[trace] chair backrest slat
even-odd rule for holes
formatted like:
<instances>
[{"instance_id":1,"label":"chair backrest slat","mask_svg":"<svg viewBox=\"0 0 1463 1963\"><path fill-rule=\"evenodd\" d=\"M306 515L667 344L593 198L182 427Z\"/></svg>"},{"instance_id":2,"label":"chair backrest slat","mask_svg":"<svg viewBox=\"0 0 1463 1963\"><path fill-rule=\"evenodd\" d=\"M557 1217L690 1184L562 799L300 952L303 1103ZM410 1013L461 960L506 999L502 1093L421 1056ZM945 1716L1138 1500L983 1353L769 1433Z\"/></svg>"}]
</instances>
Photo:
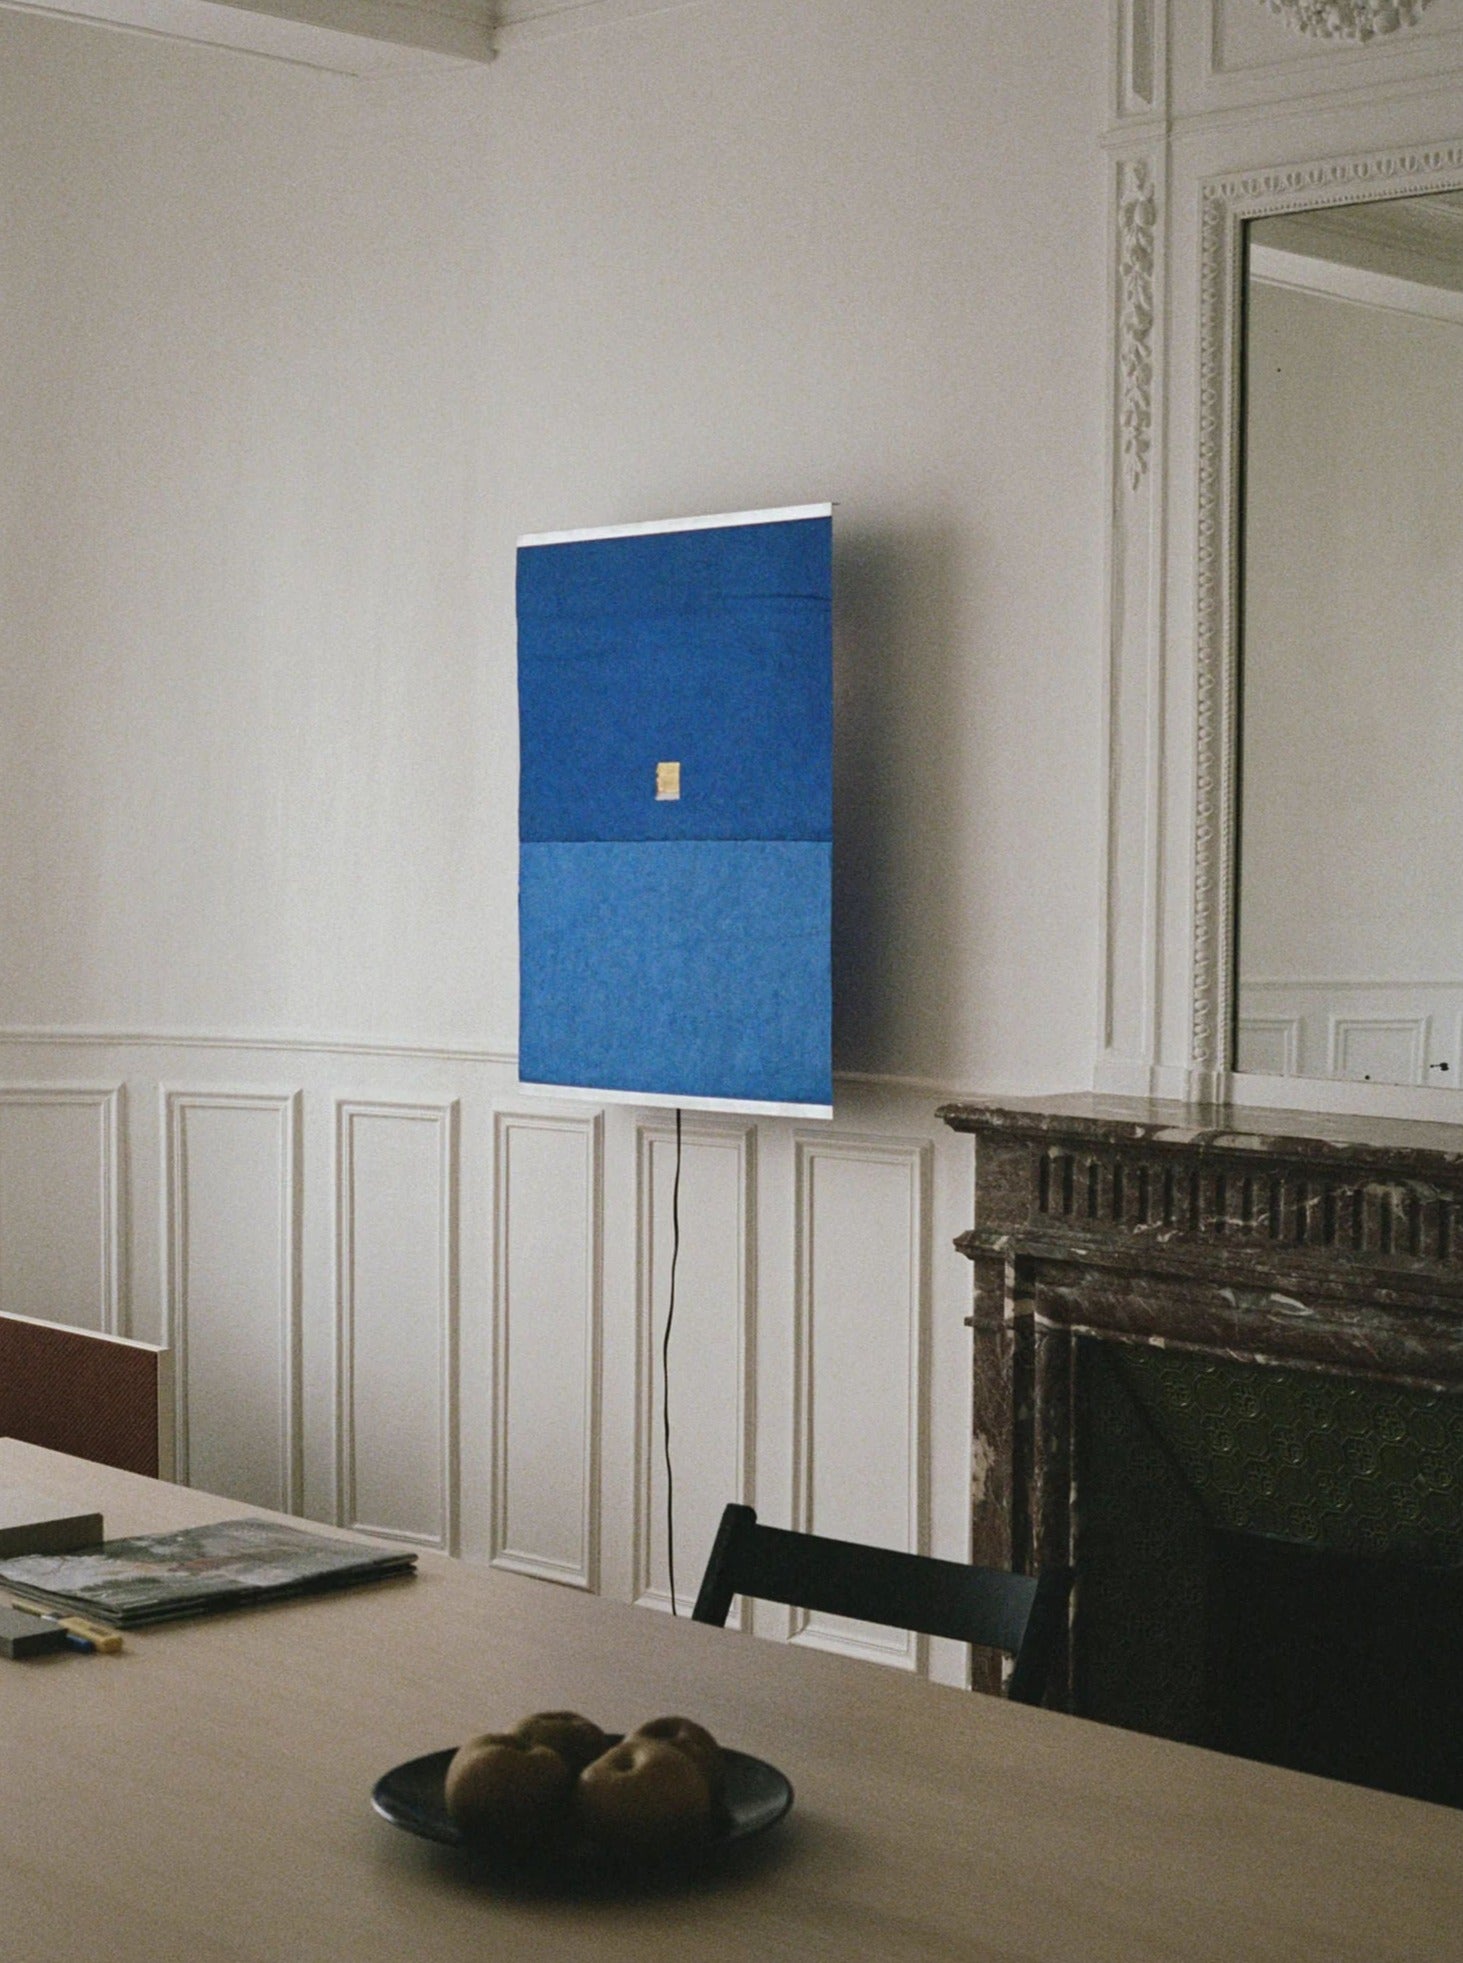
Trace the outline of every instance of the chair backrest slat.
<instances>
[{"instance_id":1,"label":"chair backrest slat","mask_svg":"<svg viewBox=\"0 0 1463 1963\"><path fill-rule=\"evenodd\" d=\"M983 1643L1010 1651L1019 1648L1036 1588L1036 1580L854 1543L797 1534L759 1525L755 1529L755 1592L760 1598L957 1639L973 1640L968 1631L979 1626Z\"/></svg>"},{"instance_id":2,"label":"chair backrest slat","mask_svg":"<svg viewBox=\"0 0 1463 1963\"><path fill-rule=\"evenodd\" d=\"M752 1508L732 1505L725 1510L693 1614L696 1620L724 1624L736 1593L1007 1651L1016 1662L1007 1693L1020 1701L1039 1702L1066 1602L1070 1579L1063 1573L1025 1576L760 1525Z\"/></svg>"}]
</instances>

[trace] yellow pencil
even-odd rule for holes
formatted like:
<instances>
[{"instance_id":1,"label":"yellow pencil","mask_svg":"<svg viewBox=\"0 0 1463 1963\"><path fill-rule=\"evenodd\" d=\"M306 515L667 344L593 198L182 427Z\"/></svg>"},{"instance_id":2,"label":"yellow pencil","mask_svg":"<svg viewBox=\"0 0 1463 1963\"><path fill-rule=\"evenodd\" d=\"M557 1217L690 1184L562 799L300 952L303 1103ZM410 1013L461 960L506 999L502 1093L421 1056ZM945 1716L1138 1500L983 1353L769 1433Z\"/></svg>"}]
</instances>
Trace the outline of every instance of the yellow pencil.
<instances>
[{"instance_id":1,"label":"yellow pencil","mask_svg":"<svg viewBox=\"0 0 1463 1963\"><path fill-rule=\"evenodd\" d=\"M21 1611L52 1622L69 1633L80 1637L91 1644L98 1653L113 1654L121 1652L124 1647L124 1639L120 1632L99 1625L79 1616L59 1614L33 1603L13 1598L12 1606Z\"/></svg>"}]
</instances>

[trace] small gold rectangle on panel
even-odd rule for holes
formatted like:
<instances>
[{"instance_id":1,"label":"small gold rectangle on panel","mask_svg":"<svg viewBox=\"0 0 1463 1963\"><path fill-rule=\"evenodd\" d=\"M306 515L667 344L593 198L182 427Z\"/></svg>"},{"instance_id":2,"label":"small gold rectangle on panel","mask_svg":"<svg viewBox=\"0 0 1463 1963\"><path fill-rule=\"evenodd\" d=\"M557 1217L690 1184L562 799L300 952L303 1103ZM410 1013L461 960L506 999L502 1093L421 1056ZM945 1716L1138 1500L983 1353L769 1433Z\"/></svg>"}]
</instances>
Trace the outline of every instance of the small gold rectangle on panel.
<instances>
[{"instance_id":1,"label":"small gold rectangle on panel","mask_svg":"<svg viewBox=\"0 0 1463 1963\"><path fill-rule=\"evenodd\" d=\"M656 790L655 794L657 801L668 801L679 800L681 794L680 783L680 773L681 767L679 761L657 762L656 771Z\"/></svg>"}]
</instances>

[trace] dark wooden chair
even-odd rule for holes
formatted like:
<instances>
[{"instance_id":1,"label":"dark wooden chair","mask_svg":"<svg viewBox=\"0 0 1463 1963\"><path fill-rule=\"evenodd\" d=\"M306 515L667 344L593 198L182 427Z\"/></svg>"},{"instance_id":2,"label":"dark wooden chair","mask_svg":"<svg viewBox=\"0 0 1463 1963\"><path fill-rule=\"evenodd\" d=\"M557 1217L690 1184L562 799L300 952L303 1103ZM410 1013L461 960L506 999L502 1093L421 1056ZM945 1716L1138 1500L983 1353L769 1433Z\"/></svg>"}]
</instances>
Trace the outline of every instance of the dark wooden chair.
<instances>
[{"instance_id":1,"label":"dark wooden chair","mask_svg":"<svg viewBox=\"0 0 1463 1963\"><path fill-rule=\"evenodd\" d=\"M734 1595L743 1594L819 1612L856 1618L1004 1651L1014 1659L1005 1694L1014 1702L1040 1703L1066 1614L1071 1575L1061 1569L1031 1577L759 1525L753 1508L732 1503L725 1508L693 1612L693 1620L724 1626Z\"/></svg>"},{"instance_id":2,"label":"dark wooden chair","mask_svg":"<svg viewBox=\"0 0 1463 1963\"><path fill-rule=\"evenodd\" d=\"M0 1435L147 1476L170 1478L173 1472L173 1381L171 1352L138 1342L6 1313L0 1315Z\"/></svg>"}]
</instances>

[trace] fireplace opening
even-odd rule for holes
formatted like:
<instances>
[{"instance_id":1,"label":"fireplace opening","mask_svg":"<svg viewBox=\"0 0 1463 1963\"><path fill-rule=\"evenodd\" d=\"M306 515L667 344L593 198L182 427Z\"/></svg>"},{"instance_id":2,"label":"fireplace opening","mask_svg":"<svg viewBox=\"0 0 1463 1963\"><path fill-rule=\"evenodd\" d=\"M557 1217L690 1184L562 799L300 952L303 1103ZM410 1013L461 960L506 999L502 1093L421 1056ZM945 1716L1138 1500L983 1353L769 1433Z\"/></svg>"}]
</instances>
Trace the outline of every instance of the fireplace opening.
<instances>
[{"instance_id":1,"label":"fireplace opening","mask_svg":"<svg viewBox=\"0 0 1463 1963\"><path fill-rule=\"evenodd\" d=\"M1077 1344L1073 1533L1079 1581L1073 1620L1073 1708L1098 1720L1438 1802L1463 1805L1463 1504L1463 1398L1377 1381L1088 1339Z\"/></svg>"}]
</instances>

